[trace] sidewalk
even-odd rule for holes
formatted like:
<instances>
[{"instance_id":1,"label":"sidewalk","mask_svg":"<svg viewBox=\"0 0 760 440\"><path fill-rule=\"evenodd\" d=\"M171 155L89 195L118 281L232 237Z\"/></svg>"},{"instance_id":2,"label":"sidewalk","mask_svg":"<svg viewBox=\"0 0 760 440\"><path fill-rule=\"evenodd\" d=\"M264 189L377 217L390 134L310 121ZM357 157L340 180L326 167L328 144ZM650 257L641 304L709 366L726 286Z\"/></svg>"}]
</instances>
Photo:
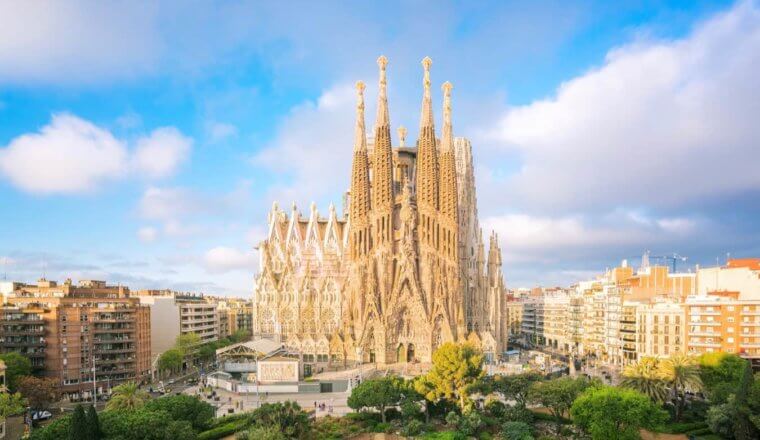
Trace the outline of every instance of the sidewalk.
<instances>
[{"instance_id":1,"label":"sidewalk","mask_svg":"<svg viewBox=\"0 0 760 440\"><path fill-rule=\"evenodd\" d=\"M201 394L202 400L217 407L217 417L227 415L229 408L233 409L233 414L251 411L259 407L264 403L269 403L291 401L298 403L303 408L307 410L312 409L316 411L316 417L322 417L327 415L342 416L352 411L347 405L348 392L323 393L269 394L242 394L234 393L221 389L215 388L214 390L219 397L219 401L210 400ZM193 386L183 390L186 395L197 395L199 386ZM315 407L315 403L324 404L328 408L332 406L332 414L328 410L322 411Z\"/></svg>"}]
</instances>

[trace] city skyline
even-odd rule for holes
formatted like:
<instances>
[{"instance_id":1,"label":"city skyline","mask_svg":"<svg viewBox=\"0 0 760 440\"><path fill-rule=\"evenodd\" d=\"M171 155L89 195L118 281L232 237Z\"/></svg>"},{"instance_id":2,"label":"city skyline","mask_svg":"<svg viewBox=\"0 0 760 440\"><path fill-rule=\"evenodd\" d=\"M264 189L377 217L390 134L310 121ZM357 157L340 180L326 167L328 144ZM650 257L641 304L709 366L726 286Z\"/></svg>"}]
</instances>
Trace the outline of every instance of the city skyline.
<instances>
[{"instance_id":1,"label":"city skyline","mask_svg":"<svg viewBox=\"0 0 760 440\"><path fill-rule=\"evenodd\" d=\"M349 178L356 79L365 81L373 95L374 56L387 55L393 141L400 124L414 131L419 118L419 59L431 55L434 100L441 102L440 84L450 79L454 85L454 135L472 139L482 226L499 232L507 286L568 285L649 250L660 255L676 252L689 257L688 266L760 254L757 222L760 151L754 147L760 88L760 8L755 1L620 7L612 10L596 4L522 7L507 3L495 14L488 8L418 5L389 14L369 7L347 13L337 6L296 14L238 3L212 11L187 11L168 1L143 10L126 5L108 9L84 2L64 14L7 3L0 4L0 71L0 196L6 207L0 238L0 260L9 280L95 278L139 288L171 288L241 296L250 295L258 256L253 247L266 236L266 214L275 199L287 207L294 200L304 213L312 200L322 207L339 200ZM430 23L419 23L417 8L430 14ZM271 26L287 16L294 29ZM374 100L369 100L366 114L374 114Z\"/></svg>"}]
</instances>

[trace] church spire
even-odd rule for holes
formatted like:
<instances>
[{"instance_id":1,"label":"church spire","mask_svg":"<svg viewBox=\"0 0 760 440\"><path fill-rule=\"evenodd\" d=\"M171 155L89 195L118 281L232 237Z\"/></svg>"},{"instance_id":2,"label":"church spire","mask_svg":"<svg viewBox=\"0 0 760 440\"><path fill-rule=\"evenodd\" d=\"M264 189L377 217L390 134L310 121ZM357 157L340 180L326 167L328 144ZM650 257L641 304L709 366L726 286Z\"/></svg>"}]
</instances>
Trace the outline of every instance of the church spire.
<instances>
[{"instance_id":1,"label":"church spire","mask_svg":"<svg viewBox=\"0 0 760 440\"><path fill-rule=\"evenodd\" d=\"M379 78L378 103L376 121L376 126L389 125L389 117L387 97L387 91L386 68L388 61L385 56L382 55L376 60L379 68Z\"/></svg>"},{"instance_id":2,"label":"church spire","mask_svg":"<svg viewBox=\"0 0 760 440\"><path fill-rule=\"evenodd\" d=\"M434 127L433 119L432 104L430 88L431 87L430 76L430 68L432 64L432 58L426 57L421 61L424 71L423 86L424 90L420 124L421 129L424 127Z\"/></svg>"},{"instance_id":3,"label":"church spire","mask_svg":"<svg viewBox=\"0 0 760 440\"><path fill-rule=\"evenodd\" d=\"M369 252L370 242L369 235L370 191L369 164L366 142L364 107L364 98L363 93L366 86L360 80L356 85L357 94L356 123L351 179L349 212L350 230L350 255L354 259Z\"/></svg>"},{"instance_id":4,"label":"church spire","mask_svg":"<svg viewBox=\"0 0 760 440\"><path fill-rule=\"evenodd\" d=\"M366 143L365 120L365 107L363 94L365 89L365 84L361 81L357 81L356 85L357 95L356 120L355 131L354 151L366 151L367 149Z\"/></svg>"},{"instance_id":5,"label":"church spire","mask_svg":"<svg viewBox=\"0 0 760 440\"><path fill-rule=\"evenodd\" d=\"M439 191L439 172L438 155L433 118L430 88L430 67L432 62L428 56L421 62L424 70L423 87L424 87L419 135L417 143L416 186L417 201L421 225L419 229L420 241L423 246L427 246L438 249L440 241L440 235L437 224L437 218Z\"/></svg>"},{"instance_id":6,"label":"church spire","mask_svg":"<svg viewBox=\"0 0 760 440\"><path fill-rule=\"evenodd\" d=\"M449 81L441 85L444 94L443 113L443 123L440 159L440 182L439 204L441 215L441 224L443 231L443 236L441 246L443 253L455 259L458 248L458 195L456 161L453 143L451 117L451 91L453 87Z\"/></svg>"},{"instance_id":7,"label":"church spire","mask_svg":"<svg viewBox=\"0 0 760 440\"><path fill-rule=\"evenodd\" d=\"M386 68L388 61L385 56L380 56L377 61L379 69L379 89L377 115L374 132L372 187L373 239L373 246L381 246L388 243L392 243L394 198L393 185L393 162L389 116L386 86Z\"/></svg>"}]
</instances>

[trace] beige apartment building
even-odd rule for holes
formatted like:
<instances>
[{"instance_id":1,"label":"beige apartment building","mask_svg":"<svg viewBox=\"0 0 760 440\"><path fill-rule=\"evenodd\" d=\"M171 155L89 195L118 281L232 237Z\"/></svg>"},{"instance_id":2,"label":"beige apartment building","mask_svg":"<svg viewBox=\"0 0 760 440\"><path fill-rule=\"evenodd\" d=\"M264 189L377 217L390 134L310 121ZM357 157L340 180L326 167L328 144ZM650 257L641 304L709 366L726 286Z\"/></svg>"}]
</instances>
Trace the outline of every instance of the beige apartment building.
<instances>
[{"instance_id":1,"label":"beige apartment building","mask_svg":"<svg viewBox=\"0 0 760 440\"><path fill-rule=\"evenodd\" d=\"M150 339L151 335L150 308L141 305L138 299L129 297L129 289L122 286L109 286L104 281L84 280L75 285L69 280L60 285L55 282L42 279L35 285L21 285L8 297L3 316L11 319L3 325L3 344L8 345L14 336L28 339L21 342L32 352L27 353L44 375L57 378L60 382L63 394L72 399L88 398L95 387L98 394L126 381L143 381L150 373ZM45 354L38 365L40 351ZM43 331L40 337L40 321L43 325Z\"/></svg>"}]
</instances>

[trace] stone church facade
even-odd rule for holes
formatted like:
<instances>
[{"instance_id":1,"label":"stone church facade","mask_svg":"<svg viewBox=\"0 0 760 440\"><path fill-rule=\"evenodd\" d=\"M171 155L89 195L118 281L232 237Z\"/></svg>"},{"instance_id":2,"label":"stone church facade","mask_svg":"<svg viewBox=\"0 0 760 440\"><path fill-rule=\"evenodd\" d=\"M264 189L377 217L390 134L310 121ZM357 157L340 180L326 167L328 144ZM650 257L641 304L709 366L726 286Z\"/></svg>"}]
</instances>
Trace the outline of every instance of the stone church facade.
<instances>
[{"instance_id":1,"label":"stone church facade","mask_svg":"<svg viewBox=\"0 0 760 440\"><path fill-rule=\"evenodd\" d=\"M278 338L304 355L305 362L320 366L338 366L360 361L387 364L413 361L430 362L434 350L444 342L467 340L479 345L487 355L495 356L506 347L507 336L505 291L498 238L491 233L487 250L478 221L471 143L467 139L453 137L451 118L451 83L444 83L443 126L440 139L436 137L430 88L430 58L423 59L423 94L419 134L415 146L406 146L406 129L398 127L399 145L392 147L390 119L386 91L386 58L380 57L378 105L371 144L365 130L364 83L357 83L357 113L350 184L344 212L339 216L333 204L323 216L313 203L307 216L293 206L289 214L275 202L268 216L268 237L259 245L260 269L254 292L254 335Z\"/></svg>"}]
</instances>

